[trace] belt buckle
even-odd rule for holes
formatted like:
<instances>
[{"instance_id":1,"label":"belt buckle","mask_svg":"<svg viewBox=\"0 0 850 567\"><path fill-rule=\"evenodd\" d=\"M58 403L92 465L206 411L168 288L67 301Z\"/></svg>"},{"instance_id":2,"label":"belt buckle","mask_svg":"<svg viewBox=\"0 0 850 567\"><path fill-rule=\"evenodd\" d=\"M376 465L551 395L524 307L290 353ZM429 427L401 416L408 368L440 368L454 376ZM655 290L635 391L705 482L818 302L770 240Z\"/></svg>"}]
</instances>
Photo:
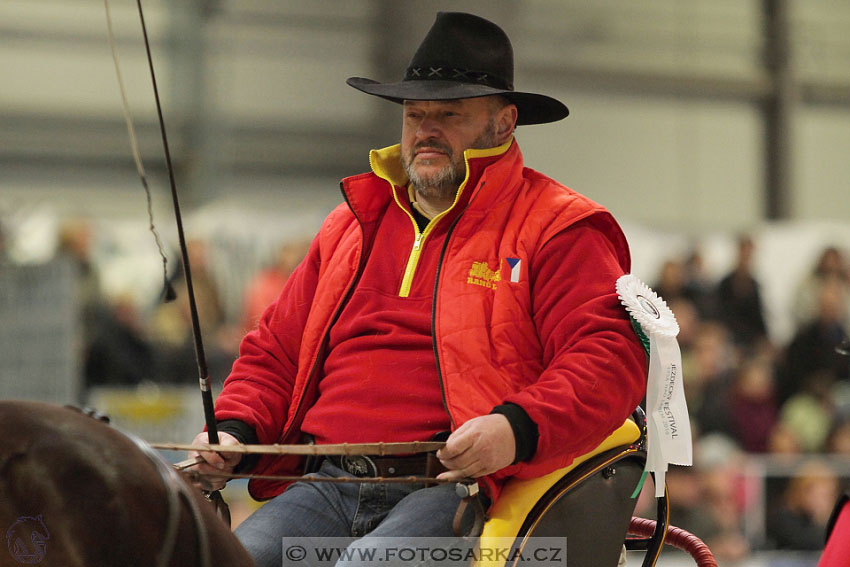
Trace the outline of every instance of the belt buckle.
<instances>
[{"instance_id":1,"label":"belt buckle","mask_svg":"<svg viewBox=\"0 0 850 567\"><path fill-rule=\"evenodd\" d=\"M365 455L351 456L343 455L340 459L341 468L350 474L357 477L378 477L378 469L375 463L372 459Z\"/></svg>"}]
</instances>

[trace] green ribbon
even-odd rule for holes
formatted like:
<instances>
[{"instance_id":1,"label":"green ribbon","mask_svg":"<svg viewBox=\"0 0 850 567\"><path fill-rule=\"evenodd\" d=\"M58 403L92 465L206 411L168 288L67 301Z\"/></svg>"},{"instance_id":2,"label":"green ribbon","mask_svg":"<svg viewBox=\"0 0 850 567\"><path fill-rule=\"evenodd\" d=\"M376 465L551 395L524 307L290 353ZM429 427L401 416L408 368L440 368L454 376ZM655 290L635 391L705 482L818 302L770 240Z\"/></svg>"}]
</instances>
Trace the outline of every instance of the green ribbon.
<instances>
[{"instance_id":1,"label":"green ribbon","mask_svg":"<svg viewBox=\"0 0 850 567\"><path fill-rule=\"evenodd\" d=\"M640 479L634 491L631 496L632 500L633 499L637 498L641 491L644 485L649 472L648 470L644 470Z\"/></svg>"}]
</instances>

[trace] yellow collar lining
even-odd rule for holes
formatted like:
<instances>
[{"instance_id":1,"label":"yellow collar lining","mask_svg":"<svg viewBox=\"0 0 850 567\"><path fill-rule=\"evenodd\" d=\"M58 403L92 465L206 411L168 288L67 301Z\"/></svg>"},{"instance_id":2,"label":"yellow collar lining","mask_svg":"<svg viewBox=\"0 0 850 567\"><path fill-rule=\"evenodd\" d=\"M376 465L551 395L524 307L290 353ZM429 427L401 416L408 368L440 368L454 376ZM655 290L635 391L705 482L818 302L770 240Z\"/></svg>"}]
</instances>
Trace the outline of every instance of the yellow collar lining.
<instances>
[{"instance_id":1,"label":"yellow collar lining","mask_svg":"<svg viewBox=\"0 0 850 567\"><path fill-rule=\"evenodd\" d=\"M401 164L401 147L399 143L385 148L371 150L369 159L372 171L379 177L386 180L395 186L406 186L409 180ZM510 147L514 139L513 135L508 141L498 147L483 149L468 149L463 153L467 163L471 159L494 156L504 154Z\"/></svg>"}]
</instances>

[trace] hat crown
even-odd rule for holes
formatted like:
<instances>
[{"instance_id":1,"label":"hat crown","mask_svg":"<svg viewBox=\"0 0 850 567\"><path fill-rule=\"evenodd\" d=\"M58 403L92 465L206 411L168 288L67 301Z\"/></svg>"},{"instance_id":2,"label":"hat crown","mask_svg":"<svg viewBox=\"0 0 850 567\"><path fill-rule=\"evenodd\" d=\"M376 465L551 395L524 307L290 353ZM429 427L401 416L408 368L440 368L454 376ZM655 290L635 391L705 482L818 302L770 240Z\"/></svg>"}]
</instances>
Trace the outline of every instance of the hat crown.
<instances>
[{"instance_id":1,"label":"hat crown","mask_svg":"<svg viewBox=\"0 0 850 567\"><path fill-rule=\"evenodd\" d=\"M454 12L439 12L433 25L412 58L402 81L431 80L444 80L480 84L500 89L513 90L513 75L514 69L512 45L506 33L496 24L473 14Z\"/></svg>"}]
</instances>

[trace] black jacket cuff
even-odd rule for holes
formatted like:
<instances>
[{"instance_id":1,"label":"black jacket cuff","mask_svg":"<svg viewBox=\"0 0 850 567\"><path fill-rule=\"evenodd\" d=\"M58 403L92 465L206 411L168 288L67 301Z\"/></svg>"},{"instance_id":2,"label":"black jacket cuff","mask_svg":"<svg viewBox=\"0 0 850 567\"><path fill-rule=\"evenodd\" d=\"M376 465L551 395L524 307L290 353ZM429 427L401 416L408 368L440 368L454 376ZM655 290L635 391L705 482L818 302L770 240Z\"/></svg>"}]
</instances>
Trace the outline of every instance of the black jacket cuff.
<instances>
[{"instance_id":1,"label":"black jacket cuff","mask_svg":"<svg viewBox=\"0 0 850 567\"><path fill-rule=\"evenodd\" d=\"M503 415L508 419L514 434L516 446L516 457L514 463L531 460L536 452L539 436L538 426L521 406L511 403L506 403L495 407L490 414L499 414Z\"/></svg>"},{"instance_id":2,"label":"black jacket cuff","mask_svg":"<svg viewBox=\"0 0 850 567\"><path fill-rule=\"evenodd\" d=\"M238 420L231 419L217 422L218 431L227 433L235 437L241 444L258 444L258 438L254 429L246 423ZM234 469L233 473L240 473L249 470L254 467L259 459L259 455L253 454L245 454Z\"/></svg>"}]
</instances>

